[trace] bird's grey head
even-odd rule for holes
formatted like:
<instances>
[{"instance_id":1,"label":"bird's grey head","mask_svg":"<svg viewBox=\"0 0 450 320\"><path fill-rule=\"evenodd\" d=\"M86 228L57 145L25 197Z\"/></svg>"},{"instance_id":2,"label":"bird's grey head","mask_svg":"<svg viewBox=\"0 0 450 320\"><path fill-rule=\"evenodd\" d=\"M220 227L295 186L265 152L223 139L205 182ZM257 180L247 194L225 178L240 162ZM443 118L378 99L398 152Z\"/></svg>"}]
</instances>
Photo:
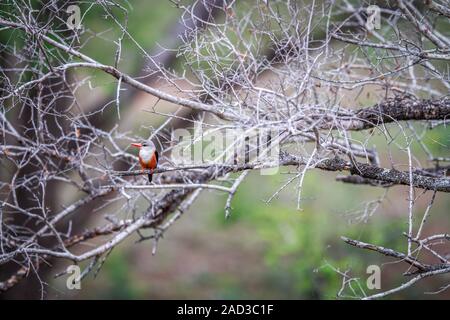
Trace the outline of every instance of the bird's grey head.
<instances>
[{"instance_id":1,"label":"bird's grey head","mask_svg":"<svg viewBox=\"0 0 450 320\"><path fill-rule=\"evenodd\" d=\"M150 140L146 141L143 141L141 144L143 148L146 148L155 149L155 147L154 143Z\"/></svg>"}]
</instances>

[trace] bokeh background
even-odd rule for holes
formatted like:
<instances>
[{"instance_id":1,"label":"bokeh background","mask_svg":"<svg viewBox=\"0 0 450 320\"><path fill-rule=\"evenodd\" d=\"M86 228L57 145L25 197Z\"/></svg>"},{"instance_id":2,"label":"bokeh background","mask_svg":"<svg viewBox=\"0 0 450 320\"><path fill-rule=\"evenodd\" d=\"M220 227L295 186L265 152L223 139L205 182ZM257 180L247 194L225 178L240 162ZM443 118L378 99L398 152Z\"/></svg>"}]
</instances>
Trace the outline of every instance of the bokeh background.
<instances>
[{"instance_id":1,"label":"bokeh background","mask_svg":"<svg viewBox=\"0 0 450 320\"><path fill-rule=\"evenodd\" d=\"M353 284L355 291L361 295L361 287L367 295L377 292L366 288L366 268L372 264L380 265L382 272L382 290L388 290L408 280L402 274L408 268L378 254L348 246L339 237L344 236L406 251L406 239L401 233L407 231L408 200L408 187L391 187L386 195L386 189L346 184L335 181L336 174L312 170L307 174L302 194L302 210L296 210L297 192L295 187L284 189L269 205L265 202L288 179L295 168L281 168L279 174L272 176L263 176L254 171L241 186L233 202L232 216L226 220L224 215L225 195L206 190L192 208L166 232L152 256L152 242L135 243L138 237L132 237L112 251L98 275L91 274L83 281L81 290L66 290L64 277L53 279L54 272L46 274L44 281L49 285L44 288L47 299L161 299L165 298L198 299L335 299L342 284L342 277L338 271L347 273L360 281ZM143 48L150 53L158 51L159 46L173 46L175 28L181 13L170 1L136 0L129 3L128 31ZM93 37L83 48L83 52L106 64L114 63L115 41L121 34L112 21L103 18L101 11L81 2L81 11L85 13L82 23ZM129 130L143 136L163 122L165 118L145 111L155 106L156 98L140 93L132 93L121 110L120 130ZM115 80L99 72L83 70L76 76L89 77L90 84L81 88L77 95L80 104L90 106L114 98L116 86ZM438 295L423 294L434 291L450 282L450 275L445 275L421 281L411 288L390 297L394 299L415 298L450 299L450 289ZM448 233L450 229L450 198L448 194L438 194L424 233ZM124 38L120 69L133 75L145 74L146 59L133 41ZM427 132L423 140L436 156L450 156L450 129L442 126ZM391 145L387 147L385 137L375 136L372 144L376 144L384 165L389 166L389 154L395 157L401 168L406 168L407 154ZM105 211L90 212L82 227L88 228L104 220ZM431 196L430 191L419 198L414 209L417 219L421 218ZM27 297L27 281L11 291L11 297ZM117 122L117 113L105 113L102 117L106 128L111 127ZM360 106L370 105L377 99L376 92L370 93L357 100ZM177 107L160 101L156 107L158 111L173 112ZM424 164L427 160L419 145L412 145L413 151ZM182 62L173 57L167 65L176 70ZM61 271L67 264L53 261ZM152 85L164 88L164 84L156 82ZM353 295L348 287L343 294ZM394 140L401 143L399 134ZM372 212L372 208L378 204L378 208Z\"/></svg>"}]
</instances>

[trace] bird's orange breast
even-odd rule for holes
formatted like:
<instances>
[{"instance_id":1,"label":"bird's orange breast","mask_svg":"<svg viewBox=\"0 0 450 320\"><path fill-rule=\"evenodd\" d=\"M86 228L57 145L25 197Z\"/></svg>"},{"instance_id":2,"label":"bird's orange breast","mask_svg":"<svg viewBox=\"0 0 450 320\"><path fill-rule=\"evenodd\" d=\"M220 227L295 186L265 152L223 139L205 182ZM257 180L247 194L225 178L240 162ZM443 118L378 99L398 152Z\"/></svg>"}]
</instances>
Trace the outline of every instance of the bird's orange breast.
<instances>
[{"instance_id":1,"label":"bird's orange breast","mask_svg":"<svg viewBox=\"0 0 450 320\"><path fill-rule=\"evenodd\" d=\"M157 162L155 154L153 152L153 154L149 161L147 162L146 162L140 157L139 156L139 161L142 168L143 169L155 169L157 165Z\"/></svg>"}]
</instances>

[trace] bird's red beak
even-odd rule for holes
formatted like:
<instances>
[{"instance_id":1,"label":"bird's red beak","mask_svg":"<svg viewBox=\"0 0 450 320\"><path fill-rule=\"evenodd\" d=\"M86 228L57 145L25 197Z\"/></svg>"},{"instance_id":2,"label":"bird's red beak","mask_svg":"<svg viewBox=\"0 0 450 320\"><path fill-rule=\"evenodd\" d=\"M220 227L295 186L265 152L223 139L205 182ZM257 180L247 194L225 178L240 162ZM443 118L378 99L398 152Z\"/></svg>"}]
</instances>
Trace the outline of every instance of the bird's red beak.
<instances>
[{"instance_id":1,"label":"bird's red beak","mask_svg":"<svg viewBox=\"0 0 450 320\"><path fill-rule=\"evenodd\" d=\"M140 143L132 143L131 145L135 147L141 148L142 146L142 144Z\"/></svg>"}]
</instances>

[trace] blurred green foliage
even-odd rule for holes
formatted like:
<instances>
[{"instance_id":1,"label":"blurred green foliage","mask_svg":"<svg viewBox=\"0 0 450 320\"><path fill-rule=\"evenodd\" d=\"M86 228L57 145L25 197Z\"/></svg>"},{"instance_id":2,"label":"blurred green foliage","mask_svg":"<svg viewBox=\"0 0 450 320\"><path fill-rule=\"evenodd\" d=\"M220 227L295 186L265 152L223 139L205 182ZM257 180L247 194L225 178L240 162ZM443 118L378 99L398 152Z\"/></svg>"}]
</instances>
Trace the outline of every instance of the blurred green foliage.
<instances>
[{"instance_id":1,"label":"blurred green foliage","mask_svg":"<svg viewBox=\"0 0 450 320\"><path fill-rule=\"evenodd\" d=\"M381 219L376 216L362 223L349 223L350 216L339 209L345 207L348 202L347 187L332 189L331 193L320 186L326 181L312 173L306 178L304 188L309 196L305 196L301 211L294 210L295 184L291 186L269 205L262 200L263 193L269 194L270 187L265 185L265 177L254 175L242 185L233 202L233 213L230 220L224 221L222 212L217 212L214 216L218 224L225 228L234 223L244 224L248 231L264 241L264 262L269 269L268 280L273 296L282 298L323 299L335 298L341 284L342 278L332 267L345 271L350 268L353 275L362 276L361 284L365 286L367 266L372 263L379 264L381 259L374 254L372 259L366 257L366 253L355 250L339 240L341 235L367 242L382 244L386 243L395 248L404 244L404 238L397 238L398 230L404 228L405 222L401 218ZM363 198L363 193L353 187L352 194L354 198ZM332 209L326 210L329 206L337 208L334 213ZM361 216L363 212L357 212L355 216ZM271 180L280 180L278 175Z\"/></svg>"}]
</instances>

